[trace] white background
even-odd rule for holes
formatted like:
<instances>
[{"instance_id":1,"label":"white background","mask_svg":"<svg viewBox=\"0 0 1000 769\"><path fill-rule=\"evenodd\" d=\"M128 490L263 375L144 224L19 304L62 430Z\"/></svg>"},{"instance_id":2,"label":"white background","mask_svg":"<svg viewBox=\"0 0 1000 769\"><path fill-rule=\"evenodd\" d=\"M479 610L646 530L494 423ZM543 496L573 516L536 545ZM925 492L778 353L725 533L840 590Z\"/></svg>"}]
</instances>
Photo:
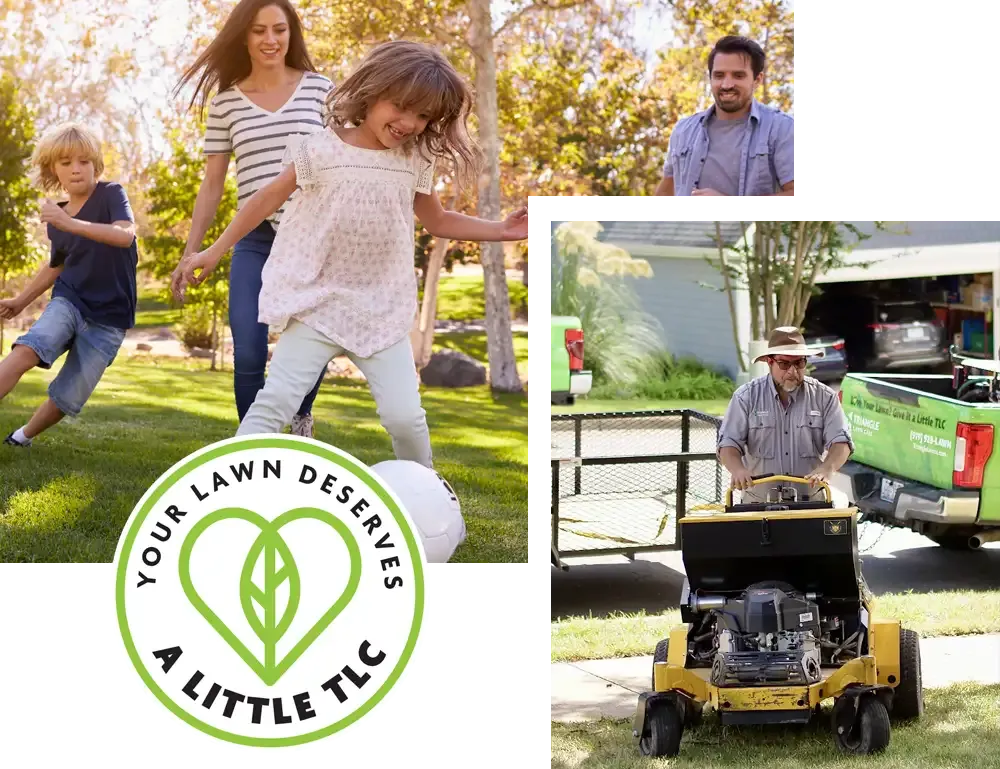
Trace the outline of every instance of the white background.
<instances>
[{"instance_id":1,"label":"white background","mask_svg":"<svg viewBox=\"0 0 1000 769\"><path fill-rule=\"evenodd\" d=\"M957 3L869 0L800 0L799 7L800 54L799 65L800 197L804 200L995 200L1000 198L1000 152L996 151L1000 124L1000 85L996 77L1000 9L997 2L961 0Z\"/></svg>"},{"instance_id":2,"label":"white background","mask_svg":"<svg viewBox=\"0 0 1000 769\"><path fill-rule=\"evenodd\" d=\"M44 767L67 763L105 767L244 766L410 766L428 762L440 767L539 765L548 755L548 624L543 603L547 595L529 575L528 565L434 564L426 569L426 604L423 629L410 663L395 686L369 714L344 731L313 743L287 748L252 748L220 741L191 727L165 708L139 678L126 654L116 623L112 565L28 565L0 564L0 593L3 597L3 625L0 634L0 761L5 766Z\"/></svg>"}]
</instances>

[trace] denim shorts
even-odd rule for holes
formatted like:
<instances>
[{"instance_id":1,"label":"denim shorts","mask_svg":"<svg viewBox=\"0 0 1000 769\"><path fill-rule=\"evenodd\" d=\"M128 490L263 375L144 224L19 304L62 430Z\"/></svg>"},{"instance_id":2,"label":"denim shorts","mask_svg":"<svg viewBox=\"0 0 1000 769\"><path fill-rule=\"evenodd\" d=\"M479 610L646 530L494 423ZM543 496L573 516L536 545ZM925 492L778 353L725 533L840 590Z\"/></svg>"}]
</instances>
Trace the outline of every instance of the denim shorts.
<instances>
[{"instance_id":1,"label":"denim shorts","mask_svg":"<svg viewBox=\"0 0 1000 769\"><path fill-rule=\"evenodd\" d=\"M14 345L23 345L33 350L40 359L39 367L48 370L65 351L69 353L62 368L48 388L49 397L64 415L77 416L101 379L105 370L114 360L125 337L125 330L85 320L75 306L65 298L55 297L48 304L41 316L25 334L16 339Z\"/></svg>"}]
</instances>

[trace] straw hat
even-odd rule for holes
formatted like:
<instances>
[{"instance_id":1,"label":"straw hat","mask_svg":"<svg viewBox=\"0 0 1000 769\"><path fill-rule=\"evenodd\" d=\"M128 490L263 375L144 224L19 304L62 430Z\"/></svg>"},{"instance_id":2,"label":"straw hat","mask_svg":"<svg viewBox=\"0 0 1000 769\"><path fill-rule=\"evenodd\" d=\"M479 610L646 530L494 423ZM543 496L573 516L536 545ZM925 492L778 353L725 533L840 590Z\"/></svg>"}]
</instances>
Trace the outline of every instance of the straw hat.
<instances>
[{"instance_id":1,"label":"straw hat","mask_svg":"<svg viewBox=\"0 0 1000 769\"><path fill-rule=\"evenodd\" d=\"M809 357L823 357L823 349L808 347L801 332L795 327L781 327L774 329L768 341L768 349L756 358L754 362L759 362L766 357L778 355Z\"/></svg>"}]
</instances>

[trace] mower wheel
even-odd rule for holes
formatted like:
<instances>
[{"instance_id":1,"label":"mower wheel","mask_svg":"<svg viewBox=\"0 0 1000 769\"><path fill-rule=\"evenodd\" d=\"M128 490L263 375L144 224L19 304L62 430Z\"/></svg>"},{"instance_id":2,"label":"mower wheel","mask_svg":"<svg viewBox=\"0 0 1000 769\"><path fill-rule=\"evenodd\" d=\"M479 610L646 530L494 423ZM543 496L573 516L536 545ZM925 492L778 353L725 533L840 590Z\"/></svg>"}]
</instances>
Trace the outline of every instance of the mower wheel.
<instances>
[{"instance_id":1,"label":"mower wheel","mask_svg":"<svg viewBox=\"0 0 1000 769\"><path fill-rule=\"evenodd\" d=\"M646 717L646 730L639 740L639 749L641 754L649 757L674 756L678 755L683 729L683 725L680 711L677 704L672 701L662 701L651 706Z\"/></svg>"},{"instance_id":2,"label":"mower wheel","mask_svg":"<svg viewBox=\"0 0 1000 769\"><path fill-rule=\"evenodd\" d=\"M654 664L651 673L651 691L656 691L655 674L655 664L659 662L667 662L669 642L668 639L662 639L655 647L653 660Z\"/></svg>"},{"instance_id":3,"label":"mower wheel","mask_svg":"<svg viewBox=\"0 0 1000 769\"><path fill-rule=\"evenodd\" d=\"M894 691L892 706L892 720L906 721L918 718L922 715L924 707L923 698L920 650L920 638L918 633L901 627L900 634L900 680Z\"/></svg>"},{"instance_id":4,"label":"mower wheel","mask_svg":"<svg viewBox=\"0 0 1000 769\"><path fill-rule=\"evenodd\" d=\"M842 752L858 755L873 754L883 751L889 745L891 729L888 711L884 703L876 697L868 695L860 698L855 719L849 731L841 733L835 729L834 734L837 745ZM836 713L833 724L837 723Z\"/></svg>"},{"instance_id":5,"label":"mower wheel","mask_svg":"<svg viewBox=\"0 0 1000 769\"><path fill-rule=\"evenodd\" d=\"M683 722L686 727L694 727L701 723L702 717L703 703L698 702L685 698L677 703L680 705L683 712ZM669 639L663 639L657 643L654 652L654 667L651 676L651 691L656 691L655 672L655 663L660 662L666 662L668 657L669 643Z\"/></svg>"}]
</instances>

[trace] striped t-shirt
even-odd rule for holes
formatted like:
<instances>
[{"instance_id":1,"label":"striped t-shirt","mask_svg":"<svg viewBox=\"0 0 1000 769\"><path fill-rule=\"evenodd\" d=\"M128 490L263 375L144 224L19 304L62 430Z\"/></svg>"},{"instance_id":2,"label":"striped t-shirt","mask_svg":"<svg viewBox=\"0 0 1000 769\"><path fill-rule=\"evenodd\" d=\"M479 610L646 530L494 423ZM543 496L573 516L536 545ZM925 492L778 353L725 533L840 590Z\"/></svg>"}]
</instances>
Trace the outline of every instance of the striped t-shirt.
<instances>
[{"instance_id":1,"label":"striped t-shirt","mask_svg":"<svg viewBox=\"0 0 1000 769\"><path fill-rule=\"evenodd\" d=\"M277 111L269 112L254 103L235 86L220 92L211 100L203 148L205 154L235 154L238 189L238 208L282 170L281 162L287 145L292 137L322 130L326 96L333 85L328 78L313 72L305 72L291 98ZM268 219L276 226L284 210L283 206Z\"/></svg>"}]
</instances>

